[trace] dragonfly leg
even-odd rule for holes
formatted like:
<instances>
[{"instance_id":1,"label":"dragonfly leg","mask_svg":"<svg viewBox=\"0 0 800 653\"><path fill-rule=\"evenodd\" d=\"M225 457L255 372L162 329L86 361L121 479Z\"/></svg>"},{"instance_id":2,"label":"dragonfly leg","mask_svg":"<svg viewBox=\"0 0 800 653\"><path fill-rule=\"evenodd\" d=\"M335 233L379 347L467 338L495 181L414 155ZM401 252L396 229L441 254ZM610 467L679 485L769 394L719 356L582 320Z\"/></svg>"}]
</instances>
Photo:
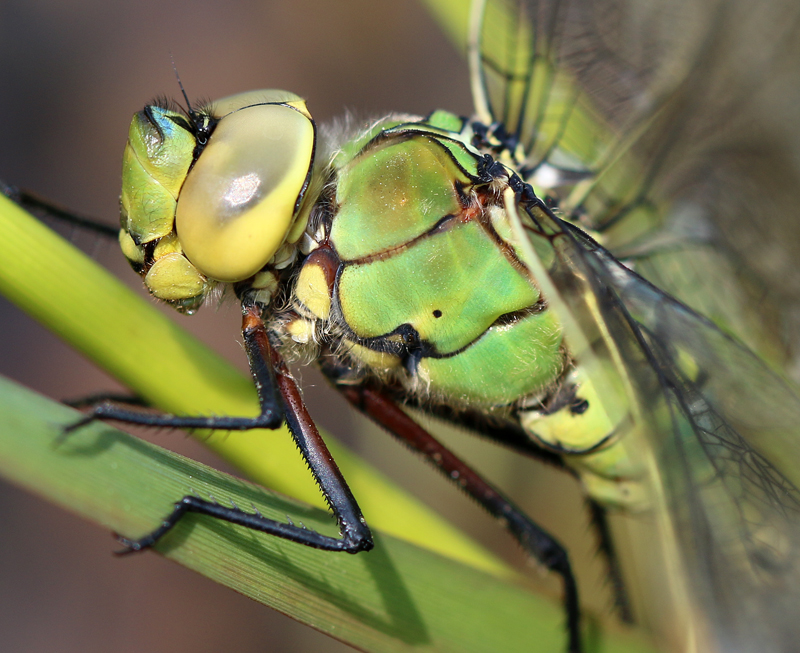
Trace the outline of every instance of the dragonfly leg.
<instances>
[{"instance_id":1,"label":"dragonfly leg","mask_svg":"<svg viewBox=\"0 0 800 653\"><path fill-rule=\"evenodd\" d=\"M0 192L7 197L29 212L40 217L54 218L63 222L98 234L117 241L119 233L119 227L106 224L94 219L82 216L63 208L27 191L8 185L0 180Z\"/></svg>"},{"instance_id":2,"label":"dragonfly leg","mask_svg":"<svg viewBox=\"0 0 800 653\"><path fill-rule=\"evenodd\" d=\"M255 385L258 392L260 411L259 415L252 417L220 416L186 416L148 413L125 407L106 401L92 407L86 417L67 427L64 432L68 433L98 419L113 420L146 426L191 429L226 430L248 430L258 428L277 429L283 422L284 414L283 405L276 382L271 356L279 356L270 346L268 333L256 307L245 308L243 319L243 337Z\"/></svg>"},{"instance_id":3,"label":"dragonfly leg","mask_svg":"<svg viewBox=\"0 0 800 653\"><path fill-rule=\"evenodd\" d=\"M120 537L120 541L127 549L121 553L136 552L152 546L176 525L186 513L193 512L209 516L319 549L355 553L373 548L371 534L354 497L304 405L299 388L290 374L280 354L270 346L268 333L256 307L245 308L243 332L252 370L261 399L262 415L268 409L273 414L285 415L286 422L313 476L323 493L338 523L341 537L330 537L293 524L275 521L257 513L247 513L236 507L227 507L189 494L177 502L172 513L165 518L159 527L141 539L135 540ZM216 423L223 423L222 428L255 428L263 425L258 418L245 418L242 422L231 418L210 418L216 429ZM278 410L271 406L276 401L282 402L283 408Z\"/></svg>"},{"instance_id":4,"label":"dragonfly leg","mask_svg":"<svg viewBox=\"0 0 800 653\"><path fill-rule=\"evenodd\" d=\"M609 528L607 517L607 511L604 507L593 500L588 500L591 518L591 522L599 538L599 550L605 559L615 607L619 617L624 623L634 624L632 609L626 589L618 556Z\"/></svg>"},{"instance_id":5,"label":"dragonfly leg","mask_svg":"<svg viewBox=\"0 0 800 653\"><path fill-rule=\"evenodd\" d=\"M461 487L492 515L502 521L524 548L549 569L561 576L564 584L564 605L567 616L567 627L570 653L577 653L582 650L580 635L580 611L577 586L566 550L556 539L538 526L505 496L492 486L412 419L387 395L367 385L341 385L336 388L359 410L413 449L423 455L443 473Z\"/></svg>"},{"instance_id":6,"label":"dragonfly leg","mask_svg":"<svg viewBox=\"0 0 800 653\"><path fill-rule=\"evenodd\" d=\"M112 403L132 406L149 407L148 401L139 396L131 394L112 393L104 392L62 401L62 403L70 407L78 409L92 407L104 403Z\"/></svg>"},{"instance_id":7,"label":"dragonfly leg","mask_svg":"<svg viewBox=\"0 0 800 653\"><path fill-rule=\"evenodd\" d=\"M519 428L490 423L483 419L481 415L467 411L458 411L445 405L425 406L425 410L443 420L464 426L475 432L512 449L546 464L557 467L566 473L574 473L564 465L562 457L537 445L531 437ZM598 537L598 549L606 563L606 569L612 592L615 609L623 622L633 624L634 620L631 607L617 553L608 525L606 509L595 501L589 500L591 523ZM419 407L412 398L407 403Z\"/></svg>"}]
</instances>

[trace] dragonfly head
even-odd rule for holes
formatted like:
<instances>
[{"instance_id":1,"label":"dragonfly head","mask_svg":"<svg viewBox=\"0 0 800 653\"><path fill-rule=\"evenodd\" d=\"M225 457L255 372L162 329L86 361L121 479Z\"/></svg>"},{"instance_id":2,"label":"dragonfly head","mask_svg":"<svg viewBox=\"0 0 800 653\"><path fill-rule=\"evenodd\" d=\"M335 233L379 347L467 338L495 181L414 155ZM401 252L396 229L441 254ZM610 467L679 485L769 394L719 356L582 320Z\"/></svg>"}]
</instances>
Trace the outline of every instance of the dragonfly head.
<instances>
[{"instance_id":1,"label":"dragonfly head","mask_svg":"<svg viewBox=\"0 0 800 653\"><path fill-rule=\"evenodd\" d=\"M199 110L184 111L158 104L149 106L134 115L124 156L120 240L124 254L144 278L147 288L157 297L188 313L200 306L214 282L234 283L250 279L269 263L291 232L311 176L315 144L315 126L302 98L281 90L246 92L214 102Z\"/></svg>"}]
</instances>

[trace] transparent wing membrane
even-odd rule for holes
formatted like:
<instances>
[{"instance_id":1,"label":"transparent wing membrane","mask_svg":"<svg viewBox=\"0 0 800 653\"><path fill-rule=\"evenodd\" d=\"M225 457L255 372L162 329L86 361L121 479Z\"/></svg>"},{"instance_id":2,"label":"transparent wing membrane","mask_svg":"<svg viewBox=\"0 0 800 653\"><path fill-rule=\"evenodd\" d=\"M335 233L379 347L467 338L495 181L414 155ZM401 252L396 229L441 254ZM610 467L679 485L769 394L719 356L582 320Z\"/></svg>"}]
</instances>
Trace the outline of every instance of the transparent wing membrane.
<instances>
[{"instance_id":1,"label":"transparent wing membrane","mask_svg":"<svg viewBox=\"0 0 800 653\"><path fill-rule=\"evenodd\" d=\"M797 88L784 77L798 43L798 8L785 3L721 2L508 2L496 0L476 9L471 53L479 119L505 125L510 160L539 195L553 198L556 214L591 231L602 245L540 205L524 199L508 215L531 244L524 257L532 278L562 319L566 339L578 363L604 376L600 398L604 410L631 416L626 439L636 438L641 467L647 471L650 511L627 520L636 562L628 565L628 580L640 597L638 620L655 629L678 650L690 643L700 650L791 651L800 634L796 617L800 604L800 398L772 368L785 371L791 339L782 339L778 319L793 325L791 314L780 316L773 299L794 296L794 269L777 255L776 267L788 270L776 286L741 245L740 231L748 242L758 241L759 226L798 212L797 129L767 115L783 106L775 96ZM541 260L542 238L550 242L555 257ZM759 231L765 237L776 231L772 225Z\"/></svg>"},{"instance_id":2,"label":"transparent wing membrane","mask_svg":"<svg viewBox=\"0 0 800 653\"><path fill-rule=\"evenodd\" d=\"M800 478L795 462L800 459L800 400L795 392L748 349L708 321L628 269L586 235L546 213L545 208L526 206L519 224L530 239L548 237L556 254L545 274L553 306L564 315L566 338L586 344L574 354L581 363L605 370L608 379L627 392L628 409L635 423L624 438L638 438L637 451L649 476L650 509L630 518L658 531L659 544L639 552L641 576L626 580L649 588L651 593L639 607L638 619L650 626L655 618L647 609L663 610L664 596L671 595L678 614L665 628L687 632L678 649L690 642L701 650L790 651L800 632L795 615L800 604ZM524 261L533 271L545 268L530 248ZM603 401L620 400L606 391ZM649 576L664 575L657 583Z\"/></svg>"},{"instance_id":3,"label":"transparent wing membrane","mask_svg":"<svg viewBox=\"0 0 800 653\"><path fill-rule=\"evenodd\" d=\"M636 399L648 425L649 444L657 461L668 508L697 602L707 611L720 650L789 650L800 634L795 617L800 600L800 479L794 462L800 458L798 425L800 421L800 401L795 393L748 350L705 320L632 273L602 250L590 249L586 258L599 286L612 290L608 307L626 313L638 338L627 347L641 349L651 368L637 367ZM648 383L646 374L658 383Z\"/></svg>"}]
</instances>

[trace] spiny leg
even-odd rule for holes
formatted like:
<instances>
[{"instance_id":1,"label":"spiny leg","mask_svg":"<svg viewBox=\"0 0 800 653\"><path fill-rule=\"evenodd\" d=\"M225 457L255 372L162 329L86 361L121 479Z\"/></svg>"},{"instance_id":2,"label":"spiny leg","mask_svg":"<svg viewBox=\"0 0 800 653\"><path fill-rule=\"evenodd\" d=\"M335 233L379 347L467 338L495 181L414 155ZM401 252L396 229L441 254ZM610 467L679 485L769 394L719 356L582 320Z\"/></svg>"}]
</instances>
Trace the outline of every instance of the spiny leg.
<instances>
[{"instance_id":1,"label":"spiny leg","mask_svg":"<svg viewBox=\"0 0 800 653\"><path fill-rule=\"evenodd\" d=\"M445 421L467 427L470 430L547 465L554 466L566 473L574 475L573 471L565 465L561 456L539 446L519 427L507 424L499 424L486 419L481 413L464 410L456 410L446 405L425 406L425 411ZM629 624L635 623L617 552L609 527L606 509L595 501L588 499L587 504L590 511L590 523L598 538L598 549L605 561L607 574L610 584L615 608L621 620ZM422 409L421 405L412 398L407 404ZM399 395L393 394L393 399Z\"/></svg>"},{"instance_id":2,"label":"spiny leg","mask_svg":"<svg viewBox=\"0 0 800 653\"><path fill-rule=\"evenodd\" d=\"M159 527L144 537L136 540L120 538L121 543L132 553L152 546L175 526L186 513L193 512L209 516L319 549L354 553L371 549L373 545L371 534L354 497L313 422L302 400L299 387L291 376L280 354L271 347L267 329L256 306L244 307L243 332L247 351L261 406L261 415L252 418L216 417L183 417L167 415L148 415L106 404L96 407L90 417L71 427L75 428L99 417L140 424L185 428L240 430L255 428L277 428L285 419L298 447L337 520L341 538L326 536L294 524L275 521L257 513L247 513L236 507L227 507L190 495L183 497Z\"/></svg>"},{"instance_id":3,"label":"spiny leg","mask_svg":"<svg viewBox=\"0 0 800 653\"><path fill-rule=\"evenodd\" d=\"M610 531L607 516L607 512L605 508L593 500L588 501L592 525L599 537L599 550L605 559L615 607L621 620L626 623L631 624L635 622L628 594L625 585L618 555Z\"/></svg>"},{"instance_id":4,"label":"spiny leg","mask_svg":"<svg viewBox=\"0 0 800 653\"><path fill-rule=\"evenodd\" d=\"M112 420L147 426L190 429L225 430L248 430L258 428L276 429L282 424L284 416L283 405L278 386L269 356L273 354L266 329L256 307L244 308L242 333L253 379L259 396L260 414L254 417L209 416L185 416L148 413L124 407L107 401L91 407L85 418L67 427L67 432L77 429L97 419Z\"/></svg>"},{"instance_id":5,"label":"spiny leg","mask_svg":"<svg viewBox=\"0 0 800 653\"><path fill-rule=\"evenodd\" d=\"M564 605L567 616L568 646L569 653L579 653L582 649L580 638L580 611L577 586L566 550L556 539L538 526L505 496L487 482L405 413L387 394L366 385L340 385L336 387L355 407L427 459L449 478L459 485L493 516L503 521L508 529L524 548L549 569L560 575L564 585Z\"/></svg>"}]
</instances>

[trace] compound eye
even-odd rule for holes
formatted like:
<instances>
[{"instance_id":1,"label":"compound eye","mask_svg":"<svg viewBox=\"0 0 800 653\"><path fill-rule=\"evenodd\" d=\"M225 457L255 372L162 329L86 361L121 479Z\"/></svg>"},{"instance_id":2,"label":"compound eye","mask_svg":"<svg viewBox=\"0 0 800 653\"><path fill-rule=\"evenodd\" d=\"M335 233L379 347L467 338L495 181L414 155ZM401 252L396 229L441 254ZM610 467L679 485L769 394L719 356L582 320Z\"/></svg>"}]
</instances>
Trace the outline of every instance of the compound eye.
<instances>
[{"instance_id":1,"label":"compound eye","mask_svg":"<svg viewBox=\"0 0 800 653\"><path fill-rule=\"evenodd\" d=\"M207 145L189 173L179 196L176 215L176 230L184 253L196 268L209 277L224 282L237 282L252 276L268 263L285 239L305 190L313 161L315 135L313 122L306 114L282 104L260 104L240 109L223 117L217 125Z\"/></svg>"}]
</instances>

